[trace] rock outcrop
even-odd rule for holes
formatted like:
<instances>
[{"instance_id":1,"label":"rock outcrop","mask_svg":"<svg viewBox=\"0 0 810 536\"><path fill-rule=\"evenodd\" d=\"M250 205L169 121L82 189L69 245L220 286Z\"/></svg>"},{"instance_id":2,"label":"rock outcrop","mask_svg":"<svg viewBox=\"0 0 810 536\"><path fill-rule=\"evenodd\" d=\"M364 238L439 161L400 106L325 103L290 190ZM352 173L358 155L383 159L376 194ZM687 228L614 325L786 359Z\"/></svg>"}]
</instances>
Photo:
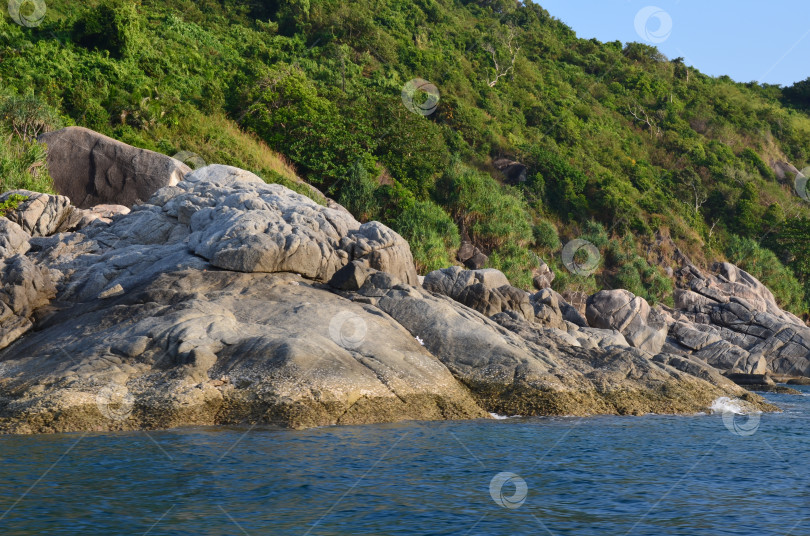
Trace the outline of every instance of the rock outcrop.
<instances>
[{"instance_id":1,"label":"rock outcrop","mask_svg":"<svg viewBox=\"0 0 810 536\"><path fill-rule=\"evenodd\" d=\"M136 148L85 128L79 127L68 127L40 135L38 140L47 144L48 150L47 163L57 192L69 198L75 207L88 208L100 204L120 204L128 207L147 200L161 187L177 184L191 169L180 161L152 151Z\"/></svg>"},{"instance_id":2,"label":"rock outcrop","mask_svg":"<svg viewBox=\"0 0 810 536\"><path fill-rule=\"evenodd\" d=\"M528 175L528 168L526 165L514 160L507 158L498 158L493 161L493 165L504 175L508 184L513 184L513 185L526 182Z\"/></svg>"},{"instance_id":3,"label":"rock outcrop","mask_svg":"<svg viewBox=\"0 0 810 536\"><path fill-rule=\"evenodd\" d=\"M666 340L667 332L667 326L662 316L651 308L645 300L626 290L614 290L600 291L587 299L586 316L589 326L604 329L614 329L622 333L630 345L653 354L660 352Z\"/></svg>"},{"instance_id":4,"label":"rock outcrop","mask_svg":"<svg viewBox=\"0 0 810 536\"><path fill-rule=\"evenodd\" d=\"M669 327L665 351L693 356L705 361L721 371L731 373L760 374L768 372L784 376L810 376L810 328L794 315L780 309L772 293L753 276L729 263L718 263L713 266L714 274L707 274L687 261L676 274L679 284L674 293L675 308L663 308Z\"/></svg>"},{"instance_id":5,"label":"rock outcrop","mask_svg":"<svg viewBox=\"0 0 810 536\"><path fill-rule=\"evenodd\" d=\"M153 428L192 424L267 422L294 427L401 420L487 417L487 413L583 415L601 413L691 412L705 410L718 395L744 398L753 407L768 408L760 399L720 376L697 357L655 356L628 345L619 331L579 326L563 318L561 297L549 289L533 294L512 287L500 271L451 269L427 276L421 289L407 242L379 222L360 224L345 211L324 207L279 185L267 185L248 172L224 166L210 166L191 173L183 181L160 189L145 203L87 224L78 231L32 236L25 227L7 220L8 238L0 243L2 290L0 294L0 430L18 432Z\"/></svg>"}]
</instances>

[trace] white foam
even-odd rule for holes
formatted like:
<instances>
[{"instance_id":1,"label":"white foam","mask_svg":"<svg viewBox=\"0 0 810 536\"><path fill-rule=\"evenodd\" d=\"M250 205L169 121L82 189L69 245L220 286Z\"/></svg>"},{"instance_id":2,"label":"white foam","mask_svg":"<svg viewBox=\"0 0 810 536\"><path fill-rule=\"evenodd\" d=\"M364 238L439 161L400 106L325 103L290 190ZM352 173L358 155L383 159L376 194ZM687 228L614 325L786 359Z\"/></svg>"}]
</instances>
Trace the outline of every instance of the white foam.
<instances>
[{"instance_id":1,"label":"white foam","mask_svg":"<svg viewBox=\"0 0 810 536\"><path fill-rule=\"evenodd\" d=\"M492 418L498 420L502 420L521 417L520 415L516 415L510 416L500 415L496 413L489 413Z\"/></svg>"},{"instance_id":2,"label":"white foam","mask_svg":"<svg viewBox=\"0 0 810 536\"><path fill-rule=\"evenodd\" d=\"M720 397L713 401L709 409L710 409L713 414L731 414L744 415L750 413L744 407L744 403L738 399L732 399L728 397ZM754 411L753 413L762 413L759 411Z\"/></svg>"}]
</instances>

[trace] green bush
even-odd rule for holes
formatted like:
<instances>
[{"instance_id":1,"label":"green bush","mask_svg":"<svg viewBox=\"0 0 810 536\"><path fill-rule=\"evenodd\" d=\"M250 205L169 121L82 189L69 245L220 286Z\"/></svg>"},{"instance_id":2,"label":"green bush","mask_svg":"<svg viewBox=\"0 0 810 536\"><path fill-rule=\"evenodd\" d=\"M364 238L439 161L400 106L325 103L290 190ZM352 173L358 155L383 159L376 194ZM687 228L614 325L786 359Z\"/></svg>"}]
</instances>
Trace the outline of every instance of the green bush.
<instances>
[{"instance_id":1,"label":"green bush","mask_svg":"<svg viewBox=\"0 0 810 536\"><path fill-rule=\"evenodd\" d=\"M552 223L545 220L543 220L533 227L533 232L534 242L537 247L543 248L553 252L557 251L561 247L561 243L559 237L556 227Z\"/></svg>"},{"instance_id":2,"label":"green bush","mask_svg":"<svg viewBox=\"0 0 810 536\"><path fill-rule=\"evenodd\" d=\"M140 1L128 0L106 0L99 5L88 8L83 17L77 21L74 30L78 42L86 47L109 51L113 57L122 58L133 56L139 52L144 42L144 37L142 33L142 21L139 12Z\"/></svg>"},{"instance_id":3,"label":"green bush","mask_svg":"<svg viewBox=\"0 0 810 536\"><path fill-rule=\"evenodd\" d=\"M377 184L370 175L366 169L357 162L352 166L346 179L340 190L338 202L348 210L359 220L364 222L377 218L378 207L375 195Z\"/></svg>"},{"instance_id":4,"label":"green bush","mask_svg":"<svg viewBox=\"0 0 810 536\"><path fill-rule=\"evenodd\" d=\"M752 239L732 235L729 239L725 252L728 260L758 279L770 289L781 307L798 315L806 314L808 310L804 288L791 271L783 265L772 251L765 248Z\"/></svg>"},{"instance_id":5,"label":"green bush","mask_svg":"<svg viewBox=\"0 0 810 536\"><path fill-rule=\"evenodd\" d=\"M46 150L45 145L35 141L16 141L7 145L0 142L0 193L19 189L49 193L54 193L52 180L47 170Z\"/></svg>"},{"instance_id":6,"label":"green bush","mask_svg":"<svg viewBox=\"0 0 810 536\"><path fill-rule=\"evenodd\" d=\"M532 230L525 200L514 190L501 185L490 176L456 162L445 174L440 181L437 194L444 205L448 207L455 220L467 230L474 242L488 249L494 249L510 243L523 247L532 240Z\"/></svg>"},{"instance_id":7,"label":"green bush","mask_svg":"<svg viewBox=\"0 0 810 536\"><path fill-rule=\"evenodd\" d=\"M431 201L413 201L406 206L399 215L391 223L392 228L409 241L416 266L421 273L425 273L455 264L452 260L460 244L460 239L458 229L448 214Z\"/></svg>"},{"instance_id":8,"label":"green bush","mask_svg":"<svg viewBox=\"0 0 810 536\"><path fill-rule=\"evenodd\" d=\"M0 204L0 217L4 217L11 211L16 210L19 204L26 201L28 197L23 195L17 194L12 194L5 200Z\"/></svg>"},{"instance_id":9,"label":"green bush","mask_svg":"<svg viewBox=\"0 0 810 536\"><path fill-rule=\"evenodd\" d=\"M519 245L513 242L508 242L492 251L489 257L488 267L497 269L504 273L512 285L527 290L532 289L532 279L531 270L537 266L537 257L526 248Z\"/></svg>"}]
</instances>

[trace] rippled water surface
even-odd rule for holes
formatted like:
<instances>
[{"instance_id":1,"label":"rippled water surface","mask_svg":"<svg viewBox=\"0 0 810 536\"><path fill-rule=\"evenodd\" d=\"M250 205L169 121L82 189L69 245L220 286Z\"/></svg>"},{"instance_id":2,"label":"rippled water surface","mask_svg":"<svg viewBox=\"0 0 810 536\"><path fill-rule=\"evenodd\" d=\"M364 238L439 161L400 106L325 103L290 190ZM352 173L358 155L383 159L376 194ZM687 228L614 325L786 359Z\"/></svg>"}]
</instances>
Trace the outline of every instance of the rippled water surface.
<instances>
[{"instance_id":1,"label":"rippled water surface","mask_svg":"<svg viewBox=\"0 0 810 536\"><path fill-rule=\"evenodd\" d=\"M802 387L805 396L767 395L786 411L735 421L718 415L685 417L670 416L512 419L489 421L399 424L292 431L243 427L195 428L162 432L0 437L0 535L71 534L172 535L496 534L657 535L810 535L810 388Z\"/></svg>"}]
</instances>

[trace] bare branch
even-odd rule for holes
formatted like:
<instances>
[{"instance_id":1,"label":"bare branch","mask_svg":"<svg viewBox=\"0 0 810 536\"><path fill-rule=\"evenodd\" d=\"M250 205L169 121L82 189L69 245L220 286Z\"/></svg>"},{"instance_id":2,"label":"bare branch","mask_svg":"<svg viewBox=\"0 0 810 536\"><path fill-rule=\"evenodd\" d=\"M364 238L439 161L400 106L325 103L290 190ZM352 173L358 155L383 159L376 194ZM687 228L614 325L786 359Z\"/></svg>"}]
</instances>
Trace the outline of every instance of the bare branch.
<instances>
[{"instance_id":1,"label":"bare branch","mask_svg":"<svg viewBox=\"0 0 810 536\"><path fill-rule=\"evenodd\" d=\"M651 137L656 136L661 136L662 134L660 127L658 127L654 119L638 104L634 102L633 106L628 106L628 111L633 118L637 121L644 124L649 129Z\"/></svg>"},{"instance_id":2,"label":"bare branch","mask_svg":"<svg viewBox=\"0 0 810 536\"><path fill-rule=\"evenodd\" d=\"M490 52L494 64L495 78L490 81L488 76L487 79L489 87L494 87L501 78L507 75L510 71L514 69L514 65L521 46L515 47L513 43L515 35L514 29L510 27L506 42L506 46L509 52L510 58L510 64L506 69L502 69L498 61L496 50L492 44L488 43L484 45L484 49Z\"/></svg>"}]
</instances>

